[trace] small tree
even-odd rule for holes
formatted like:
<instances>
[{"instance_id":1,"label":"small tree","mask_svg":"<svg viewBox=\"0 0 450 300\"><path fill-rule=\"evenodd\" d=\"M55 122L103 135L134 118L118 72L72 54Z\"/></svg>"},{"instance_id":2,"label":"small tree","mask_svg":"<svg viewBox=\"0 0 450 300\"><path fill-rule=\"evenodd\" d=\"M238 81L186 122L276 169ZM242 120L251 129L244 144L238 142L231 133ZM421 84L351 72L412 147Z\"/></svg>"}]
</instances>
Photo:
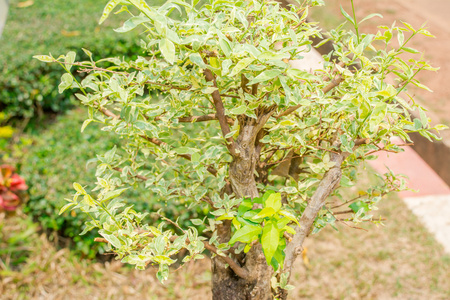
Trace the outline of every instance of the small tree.
<instances>
[{"instance_id":1,"label":"small tree","mask_svg":"<svg viewBox=\"0 0 450 300\"><path fill-rule=\"evenodd\" d=\"M189 252L180 263L202 258L206 249L212 254L212 291L215 299L286 299L292 266L307 236L318 232L328 224L334 227L336 222L380 222L369 213L387 192L405 189L405 180L391 173L385 174L383 182L354 197L343 196L342 190L354 186L358 179L357 167L380 151L399 152L402 147L392 143L390 138L397 137L410 142L408 132L418 132L429 139L438 139L430 130L441 130L444 126L431 127L422 107L410 99L404 99L407 87L413 85L427 89L416 78L418 71L435 69L421 59L402 60L402 53L420 53L406 45L418 34L432 36L423 27L416 29L406 23L401 26L381 27L376 35L360 33L358 25L377 14L371 15L360 22L342 10L343 14L355 30L346 30L343 25L330 32L329 37L334 43L334 50L324 57L324 68L308 72L291 67L291 60L302 60L302 54L310 50L313 37L321 37L320 30L306 19L310 8L323 2L318 0L298 1L299 5L282 8L278 2L256 0L246 1L212 0L201 6L197 1L171 0L157 9L140 0L110 0L99 22L104 21L116 7L132 16L116 32L125 33L139 26L144 28L141 43L144 55L132 60L109 58L94 61L90 52L85 49L90 61L75 62L75 54L71 52L56 59L51 56L35 56L42 61L59 63L66 71L59 86L61 92L69 88L80 89L76 96L89 110L89 116L82 126L82 131L91 121L103 124L102 130L114 132L124 139L124 144L103 154L98 154L97 181L91 193L75 182L76 194L61 211L78 208L93 219L86 223L86 231L98 228L100 234L122 261L143 269L150 264L159 265L158 277L162 282L168 277L170 265L175 263L174 255L184 249ZM141 183L158 195L159 201L175 201L186 204L186 210L202 207L206 212L204 219L191 219L192 227L167 218L162 211L158 212L161 222L150 225L144 218L148 213L137 212L119 197L127 188ZM88 74L80 83L71 72L74 66ZM407 110L417 110L421 117L412 120ZM390 46L393 36L397 37L395 46Z\"/></svg>"}]
</instances>

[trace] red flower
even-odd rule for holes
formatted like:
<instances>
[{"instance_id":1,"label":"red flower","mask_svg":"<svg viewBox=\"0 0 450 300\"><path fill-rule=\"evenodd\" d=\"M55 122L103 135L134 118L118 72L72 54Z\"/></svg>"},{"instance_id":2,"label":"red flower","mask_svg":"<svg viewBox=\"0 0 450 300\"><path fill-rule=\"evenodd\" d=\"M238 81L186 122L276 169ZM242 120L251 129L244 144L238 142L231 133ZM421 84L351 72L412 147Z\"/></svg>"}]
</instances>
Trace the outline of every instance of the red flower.
<instances>
[{"instance_id":1,"label":"red flower","mask_svg":"<svg viewBox=\"0 0 450 300\"><path fill-rule=\"evenodd\" d=\"M0 211L12 211L16 210L20 203L20 199L17 193L28 189L24 179L19 175L14 173L15 169L13 167L6 165L0 165Z\"/></svg>"},{"instance_id":2,"label":"red flower","mask_svg":"<svg viewBox=\"0 0 450 300\"><path fill-rule=\"evenodd\" d=\"M25 184L25 180L23 178L16 174L13 174L11 178L10 184L10 188L9 186L10 191L27 190L28 188L29 187Z\"/></svg>"},{"instance_id":3,"label":"red flower","mask_svg":"<svg viewBox=\"0 0 450 300\"><path fill-rule=\"evenodd\" d=\"M12 211L16 210L16 209L20 203L20 199L17 195L13 193L8 191L3 191L5 192L0 192L0 211L3 210L8 211Z\"/></svg>"}]
</instances>

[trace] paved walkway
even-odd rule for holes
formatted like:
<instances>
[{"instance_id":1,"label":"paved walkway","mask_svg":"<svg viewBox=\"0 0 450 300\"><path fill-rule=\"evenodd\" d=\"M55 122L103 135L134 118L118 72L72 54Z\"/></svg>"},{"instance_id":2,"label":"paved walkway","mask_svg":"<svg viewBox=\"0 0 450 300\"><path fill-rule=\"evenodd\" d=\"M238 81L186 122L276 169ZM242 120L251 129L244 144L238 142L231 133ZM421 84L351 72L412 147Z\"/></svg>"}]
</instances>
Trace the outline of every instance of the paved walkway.
<instances>
[{"instance_id":1,"label":"paved walkway","mask_svg":"<svg viewBox=\"0 0 450 300\"><path fill-rule=\"evenodd\" d=\"M1 36L4 26L4 25L6 21L8 10L8 1L6 0L0 0L0 36Z\"/></svg>"},{"instance_id":2,"label":"paved walkway","mask_svg":"<svg viewBox=\"0 0 450 300\"><path fill-rule=\"evenodd\" d=\"M405 147L405 152L395 154L389 153L381 153L378 159L369 163L378 173L386 173L388 166L395 174L403 174L409 176L408 187L418 191L417 193L410 191L399 192L399 194L412 212L417 216L419 220L435 237L444 247L446 252L450 254L450 188L422 159L416 152L409 147ZM393 142L401 143L402 141L399 139Z\"/></svg>"}]
</instances>

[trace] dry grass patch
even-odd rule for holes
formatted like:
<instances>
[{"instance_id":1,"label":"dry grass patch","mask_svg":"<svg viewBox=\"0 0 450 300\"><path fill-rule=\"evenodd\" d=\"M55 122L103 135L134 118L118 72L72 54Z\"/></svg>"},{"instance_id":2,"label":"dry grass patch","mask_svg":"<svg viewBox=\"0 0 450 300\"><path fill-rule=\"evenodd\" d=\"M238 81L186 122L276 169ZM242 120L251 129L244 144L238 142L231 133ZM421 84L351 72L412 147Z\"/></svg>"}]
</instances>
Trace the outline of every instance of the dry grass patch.
<instances>
[{"instance_id":1,"label":"dry grass patch","mask_svg":"<svg viewBox=\"0 0 450 300\"><path fill-rule=\"evenodd\" d=\"M329 228L307 241L307 251L308 267L302 259L297 260L293 282L296 287L291 294L292 299L450 299L450 257L444 254L443 249L424 228L416 217L412 215L401 200L396 197L392 197L381 204L380 214L387 218L386 226L364 225L370 231L356 230L340 224L338 233ZM211 299L209 261L192 263L173 273L168 282L162 286L155 278L155 270L138 271L127 268L116 262L103 264L80 260L72 255L65 249L57 251L44 236L39 236L34 232L13 246L28 252L28 259L18 267L11 266L11 253L8 266L8 254L2 251L0 266L0 293L2 299ZM11 246L7 241L30 228L30 223L22 218L16 217L0 220L0 250Z\"/></svg>"}]
</instances>

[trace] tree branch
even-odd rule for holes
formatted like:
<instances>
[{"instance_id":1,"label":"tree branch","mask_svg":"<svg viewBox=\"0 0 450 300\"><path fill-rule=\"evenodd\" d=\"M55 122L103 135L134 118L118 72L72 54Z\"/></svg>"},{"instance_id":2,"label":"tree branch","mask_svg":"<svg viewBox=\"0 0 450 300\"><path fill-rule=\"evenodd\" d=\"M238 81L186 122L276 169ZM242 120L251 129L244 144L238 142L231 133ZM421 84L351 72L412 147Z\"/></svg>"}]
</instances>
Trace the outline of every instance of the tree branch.
<instances>
[{"instance_id":1,"label":"tree branch","mask_svg":"<svg viewBox=\"0 0 450 300\"><path fill-rule=\"evenodd\" d=\"M332 90L332 89L336 87L343 81L343 77L341 75L337 75L336 77L332 79L328 85L323 88L322 87L322 92L325 94ZM287 109L283 112L276 116L274 117L277 119L290 114L302 106L301 104L297 104L299 105L292 106Z\"/></svg>"},{"instance_id":2,"label":"tree branch","mask_svg":"<svg viewBox=\"0 0 450 300\"><path fill-rule=\"evenodd\" d=\"M235 261L228 256L224 255L226 256L219 255L216 248L207 242L203 241L205 248L214 253L219 257L226 263L227 263L237 276L246 279L249 275L248 271L239 266Z\"/></svg>"},{"instance_id":3,"label":"tree branch","mask_svg":"<svg viewBox=\"0 0 450 300\"><path fill-rule=\"evenodd\" d=\"M146 177L138 174L133 176L144 181L146 181L150 179ZM123 169L118 167L116 167L112 169L114 169L114 170L119 172L123 172ZM130 172L129 174L131 175Z\"/></svg>"},{"instance_id":4,"label":"tree branch","mask_svg":"<svg viewBox=\"0 0 450 300\"><path fill-rule=\"evenodd\" d=\"M217 114L206 114L208 115L196 116L192 116L182 117L178 118L178 122L183 123L203 122L208 121L214 120L218 120ZM227 123L231 125L235 124L234 123L234 121L232 118L228 117L227 118ZM163 118L160 116L158 116L154 118L157 121L161 120Z\"/></svg>"},{"instance_id":5,"label":"tree branch","mask_svg":"<svg viewBox=\"0 0 450 300\"><path fill-rule=\"evenodd\" d=\"M287 246L285 250L284 272L289 274L289 279L291 272L292 266L298 254L302 253L302 246L305 239L309 233L316 217L318 213L325 203L327 198L334 190L338 185L342 176L341 165L347 155L344 153L337 154L332 152L330 161L336 163L331 169L326 172L313 196L308 204L299 221L300 225L296 227L296 233L291 241ZM287 291L283 290L281 299L286 299L287 295Z\"/></svg>"},{"instance_id":6,"label":"tree branch","mask_svg":"<svg viewBox=\"0 0 450 300\"><path fill-rule=\"evenodd\" d=\"M217 118L218 118L222 133L227 142L227 145L226 145L232 156L236 156L235 147L235 143L232 137L225 138L231 131L228 125L227 118L225 114L225 109L222 100L221 96L218 90L215 90L212 94L214 104L216 111ZM217 85L215 77L209 69L205 69L204 72L205 77L208 82L213 82L213 86L217 88Z\"/></svg>"}]
</instances>

